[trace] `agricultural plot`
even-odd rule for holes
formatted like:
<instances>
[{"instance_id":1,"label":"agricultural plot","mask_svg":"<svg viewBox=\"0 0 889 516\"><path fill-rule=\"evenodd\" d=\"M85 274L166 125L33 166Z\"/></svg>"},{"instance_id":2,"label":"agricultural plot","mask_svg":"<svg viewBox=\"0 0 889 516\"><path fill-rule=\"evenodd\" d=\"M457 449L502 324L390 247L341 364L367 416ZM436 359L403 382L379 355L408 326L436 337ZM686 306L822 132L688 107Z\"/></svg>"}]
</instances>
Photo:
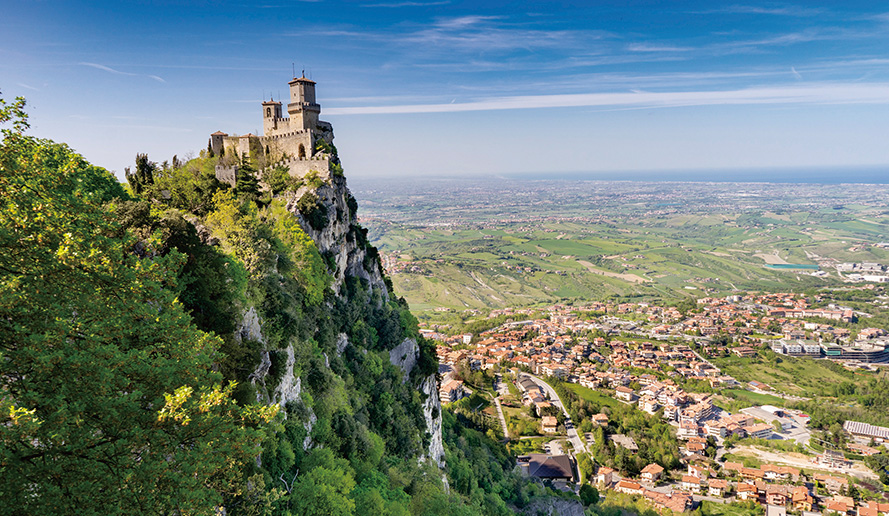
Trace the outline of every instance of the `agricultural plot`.
<instances>
[{"instance_id":1,"label":"agricultural plot","mask_svg":"<svg viewBox=\"0 0 889 516\"><path fill-rule=\"evenodd\" d=\"M415 312L429 312L439 308L482 310L576 300L606 300L698 297L742 291L799 291L810 288L841 285L842 278L824 264L858 261L889 264L889 250L875 245L889 240L889 211L884 206L889 187L878 185L789 185L743 184L475 181L437 184L440 190L418 183L402 182L387 190L376 183L365 198L360 187L353 189L363 208L362 222L369 230L369 238L382 252L396 291L407 299ZM765 266L790 263L810 267L783 269ZM828 273L823 277L812 276L816 266Z\"/></svg>"}]
</instances>

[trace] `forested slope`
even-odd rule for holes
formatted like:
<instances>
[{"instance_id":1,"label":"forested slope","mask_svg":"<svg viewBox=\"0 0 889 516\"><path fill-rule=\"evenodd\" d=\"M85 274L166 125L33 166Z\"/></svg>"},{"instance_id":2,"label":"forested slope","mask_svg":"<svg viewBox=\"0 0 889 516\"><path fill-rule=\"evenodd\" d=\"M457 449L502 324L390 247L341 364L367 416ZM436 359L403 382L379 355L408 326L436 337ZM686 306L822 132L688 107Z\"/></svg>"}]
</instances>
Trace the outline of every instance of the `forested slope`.
<instances>
[{"instance_id":1,"label":"forested slope","mask_svg":"<svg viewBox=\"0 0 889 516\"><path fill-rule=\"evenodd\" d=\"M5 124L0 182L0 419L0 514L212 514L224 506L227 514L506 514L546 491L517 477L502 447L450 417L443 440L433 347L419 339L415 320L382 273L378 256L356 219L357 206L341 173L292 178L275 170L260 186L246 157L234 189L215 180L215 158L205 154L186 163L159 166L140 155L126 191L109 172L91 165L64 145L23 135L27 125L22 100L0 106ZM443 478L459 467L459 482L449 490ZM325 149L337 164L336 148Z\"/></svg>"}]
</instances>

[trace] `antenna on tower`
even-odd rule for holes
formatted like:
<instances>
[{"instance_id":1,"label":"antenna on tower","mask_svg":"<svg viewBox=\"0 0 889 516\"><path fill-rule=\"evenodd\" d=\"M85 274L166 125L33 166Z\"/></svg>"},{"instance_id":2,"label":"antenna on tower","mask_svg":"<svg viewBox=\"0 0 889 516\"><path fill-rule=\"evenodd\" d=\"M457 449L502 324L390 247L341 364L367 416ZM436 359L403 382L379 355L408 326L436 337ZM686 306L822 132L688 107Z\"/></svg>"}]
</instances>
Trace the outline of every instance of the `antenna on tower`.
<instances>
[{"instance_id":1,"label":"antenna on tower","mask_svg":"<svg viewBox=\"0 0 889 516\"><path fill-rule=\"evenodd\" d=\"M295 76L295 63L292 62L292 71L294 78Z\"/></svg>"}]
</instances>

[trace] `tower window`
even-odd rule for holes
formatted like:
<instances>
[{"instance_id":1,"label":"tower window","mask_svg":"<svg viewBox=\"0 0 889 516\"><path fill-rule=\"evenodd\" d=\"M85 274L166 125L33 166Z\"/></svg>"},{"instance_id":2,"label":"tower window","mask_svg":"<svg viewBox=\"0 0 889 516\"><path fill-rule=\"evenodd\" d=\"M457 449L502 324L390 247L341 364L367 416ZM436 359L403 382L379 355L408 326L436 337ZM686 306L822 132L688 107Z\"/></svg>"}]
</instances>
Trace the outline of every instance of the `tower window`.
<instances>
[{"instance_id":1,"label":"tower window","mask_svg":"<svg viewBox=\"0 0 889 516\"><path fill-rule=\"evenodd\" d=\"M305 158L306 156L306 152L304 144L300 144L298 148L298 157L301 158Z\"/></svg>"}]
</instances>

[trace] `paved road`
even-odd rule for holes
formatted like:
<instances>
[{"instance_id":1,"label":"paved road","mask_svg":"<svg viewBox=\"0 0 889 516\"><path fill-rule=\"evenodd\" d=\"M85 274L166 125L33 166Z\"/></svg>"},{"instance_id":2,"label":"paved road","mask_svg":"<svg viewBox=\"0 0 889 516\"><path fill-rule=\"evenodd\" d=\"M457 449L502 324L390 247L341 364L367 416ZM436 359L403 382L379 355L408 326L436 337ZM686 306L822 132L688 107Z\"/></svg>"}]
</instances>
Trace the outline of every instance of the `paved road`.
<instances>
[{"instance_id":1,"label":"paved road","mask_svg":"<svg viewBox=\"0 0 889 516\"><path fill-rule=\"evenodd\" d=\"M588 451L585 445L581 439L562 402L553 388L542 379L526 373L521 374L530 377L532 381L541 387L548 396L553 404L562 410L566 418L565 425L569 439L573 446L575 453L587 453Z\"/></svg>"},{"instance_id":2,"label":"paved road","mask_svg":"<svg viewBox=\"0 0 889 516\"><path fill-rule=\"evenodd\" d=\"M509 439L509 435L505 418L503 414L501 406L499 397L494 397L495 404L497 413L500 421L505 439Z\"/></svg>"},{"instance_id":3,"label":"paved road","mask_svg":"<svg viewBox=\"0 0 889 516\"><path fill-rule=\"evenodd\" d=\"M510 392L507 383L502 381L502 375L498 373L495 376L493 383L494 390L501 396L506 396L510 394Z\"/></svg>"},{"instance_id":4,"label":"paved road","mask_svg":"<svg viewBox=\"0 0 889 516\"><path fill-rule=\"evenodd\" d=\"M559 440L554 440L544 445L544 450L548 453L552 455L562 455L565 453Z\"/></svg>"},{"instance_id":5,"label":"paved road","mask_svg":"<svg viewBox=\"0 0 889 516\"><path fill-rule=\"evenodd\" d=\"M493 388L498 395L494 397L496 409L503 431L504 439L509 439L509 435L507 426L500 402L500 397L509 393L508 388L502 380L502 375L496 373L493 383Z\"/></svg>"}]
</instances>

